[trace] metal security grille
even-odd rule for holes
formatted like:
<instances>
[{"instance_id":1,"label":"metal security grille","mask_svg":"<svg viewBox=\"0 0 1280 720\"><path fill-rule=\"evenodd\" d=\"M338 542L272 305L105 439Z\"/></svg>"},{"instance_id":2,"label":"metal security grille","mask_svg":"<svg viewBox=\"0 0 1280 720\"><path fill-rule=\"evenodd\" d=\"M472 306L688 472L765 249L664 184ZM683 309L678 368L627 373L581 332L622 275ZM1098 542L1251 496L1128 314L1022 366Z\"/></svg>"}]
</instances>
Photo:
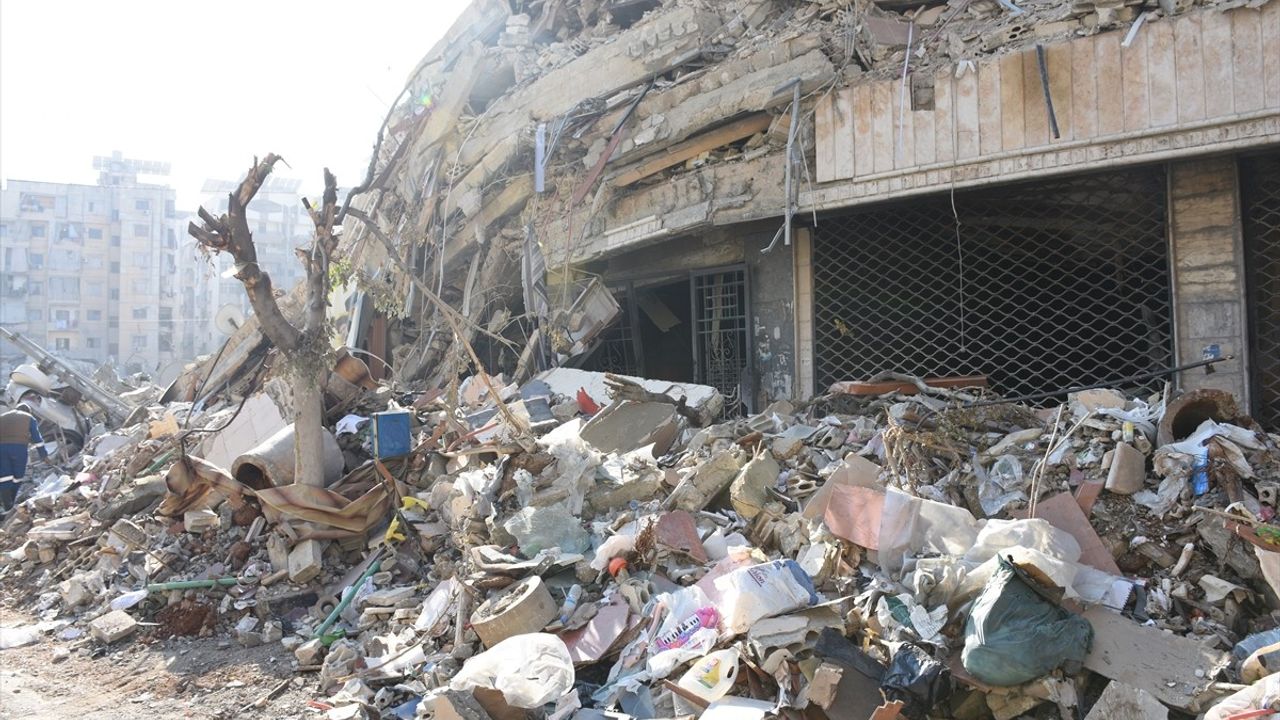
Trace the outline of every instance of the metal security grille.
<instances>
[{"instance_id":1,"label":"metal security grille","mask_svg":"<svg viewBox=\"0 0 1280 720\"><path fill-rule=\"evenodd\" d=\"M746 269L740 269L694 274L691 286L694 322L695 374L699 381L718 389L725 398L725 413L732 416L741 413L742 403L748 399L742 393L749 361L748 294Z\"/></svg>"},{"instance_id":2,"label":"metal security grille","mask_svg":"<svg viewBox=\"0 0 1280 720\"><path fill-rule=\"evenodd\" d=\"M633 329L633 318L634 310L626 292L615 292L614 297L623 311L615 322L604 334L600 346L589 360L588 368L596 371L627 375L642 374L635 350L636 346Z\"/></svg>"},{"instance_id":3,"label":"metal security grille","mask_svg":"<svg viewBox=\"0 0 1280 720\"><path fill-rule=\"evenodd\" d=\"M814 230L815 365L820 391L837 381L865 378L885 370L929 376L984 374L1000 394L1022 394L1097 382L1169 366L1172 359L1172 329L1166 234L1166 193L1163 169L1155 168L962 192L922 199L821 220Z\"/></svg>"},{"instance_id":4,"label":"metal security grille","mask_svg":"<svg viewBox=\"0 0 1280 720\"><path fill-rule=\"evenodd\" d=\"M1280 154L1241 159L1241 186L1250 322L1253 415L1268 430L1280 430Z\"/></svg>"}]
</instances>

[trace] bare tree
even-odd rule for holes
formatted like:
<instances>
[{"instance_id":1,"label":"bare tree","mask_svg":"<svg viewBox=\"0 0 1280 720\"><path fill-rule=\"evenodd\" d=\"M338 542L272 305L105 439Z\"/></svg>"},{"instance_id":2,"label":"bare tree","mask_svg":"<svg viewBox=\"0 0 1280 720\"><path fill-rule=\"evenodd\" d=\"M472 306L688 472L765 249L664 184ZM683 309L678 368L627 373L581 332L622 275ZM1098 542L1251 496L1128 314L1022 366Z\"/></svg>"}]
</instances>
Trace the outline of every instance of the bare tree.
<instances>
[{"instance_id":1,"label":"bare tree","mask_svg":"<svg viewBox=\"0 0 1280 720\"><path fill-rule=\"evenodd\" d=\"M336 180L326 167L324 174L325 187L321 207L314 207L306 199L302 200L315 226L315 238L310 248L297 248L297 253L306 271L306 302L302 328L296 327L281 312L268 274L258 265L256 249L246 214L247 208L281 157L269 153L264 159L257 159L237 189L229 195L228 212L216 218L202 207L197 212L204 225L189 224L188 233L209 251L229 253L235 262L235 276L243 284L261 331L285 357L292 384L295 416L295 483L317 486L324 485L322 434L323 387L332 366L327 317L330 263L338 241L334 226L339 225Z\"/></svg>"}]
</instances>

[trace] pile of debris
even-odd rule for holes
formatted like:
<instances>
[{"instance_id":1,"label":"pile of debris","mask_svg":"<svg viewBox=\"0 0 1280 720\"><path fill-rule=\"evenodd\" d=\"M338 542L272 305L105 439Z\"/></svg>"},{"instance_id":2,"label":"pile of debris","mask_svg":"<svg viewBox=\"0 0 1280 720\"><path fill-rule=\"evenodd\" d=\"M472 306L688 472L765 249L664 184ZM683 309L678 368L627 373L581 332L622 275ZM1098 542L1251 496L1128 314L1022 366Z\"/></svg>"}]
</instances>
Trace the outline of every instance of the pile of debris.
<instances>
[{"instance_id":1,"label":"pile of debris","mask_svg":"<svg viewBox=\"0 0 1280 720\"><path fill-rule=\"evenodd\" d=\"M600 718L741 717L920 718L1113 717L1121 706L1144 718L1267 706L1276 693L1280 571L1280 437L1263 433L1220 391L1132 398L1111 390L1077 391L1063 404L1039 408L1001 401L980 388L942 388L917 380L843 384L810 403L777 402L754 416L726 419L723 397L714 389L558 368L520 384L479 375L448 391L395 391L368 381L351 398L330 398L326 488L292 485L292 428L269 393L270 373L250 371L198 402L168 401L134 413L134 424L94 438L66 469L38 479L3 525L0 581L9 602L35 610L38 624L3 630L2 647L34 642L49 632L76 652L138 636L228 636L243 646L277 642L292 653L330 717Z\"/></svg>"}]
</instances>

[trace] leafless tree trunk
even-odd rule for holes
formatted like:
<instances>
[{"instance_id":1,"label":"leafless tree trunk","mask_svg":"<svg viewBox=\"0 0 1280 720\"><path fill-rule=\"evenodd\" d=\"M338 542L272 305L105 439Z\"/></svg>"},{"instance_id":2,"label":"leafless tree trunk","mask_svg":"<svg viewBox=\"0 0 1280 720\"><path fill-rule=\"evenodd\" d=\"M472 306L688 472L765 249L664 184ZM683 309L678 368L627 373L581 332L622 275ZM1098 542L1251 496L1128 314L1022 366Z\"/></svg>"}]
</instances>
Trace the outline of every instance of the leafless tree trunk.
<instances>
[{"instance_id":1,"label":"leafless tree trunk","mask_svg":"<svg viewBox=\"0 0 1280 720\"><path fill-rule=\"evenodd\" d=\"M263 333L285 357L293 386L295 418L295 483L322 486L324 482L322 436L323 401L322 386L330 371L332 361L328 339L327 302L330 287L329 266L338 241L334 226L338 224L336 178L326 169L324 174L325 188L321 207L315 207L303 200L315 227L315 239L310 248L299 248L297 252L306 272L307 296L302 328L296 327L285 318L278 305L269 275L260 268L246 213L247 207L280 159L276 154L269 154L260 161L256 158L248 174L229 198L228 213L216 218L202 207L197 211L204 225L191 222L187 231L204 247L214 252L228 252L235 262L235 277L242 282Z\"/></svg>"}]
</instances>

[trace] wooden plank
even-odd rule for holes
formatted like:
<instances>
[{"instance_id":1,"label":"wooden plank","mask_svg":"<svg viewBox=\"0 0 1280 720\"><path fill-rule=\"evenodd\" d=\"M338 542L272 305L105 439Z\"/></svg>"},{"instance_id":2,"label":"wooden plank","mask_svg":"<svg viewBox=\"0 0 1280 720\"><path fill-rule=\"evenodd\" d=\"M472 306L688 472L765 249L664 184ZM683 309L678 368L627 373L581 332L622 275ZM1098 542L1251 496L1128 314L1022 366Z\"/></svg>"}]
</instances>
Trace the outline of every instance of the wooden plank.
<instances>
[{"instance_id":1,"label":"wooden plank","mask_svg":"<svg viewBox=\"0 0 1280 720\"><path fill-rule=\"evenodd\" d=\"M1107 32L1096 37L1096 62L1097 92L1098 132L1101 137L1124 131L1124 96L1122 82L1120 52L1121 32Z\"/></svg>"},{"instance_id":2,"label":"wooden plank","mask_svg":"<svg viewBox=\"0 0 1280 720\"><path fill-rule=\"evenodd\" d=\"M1263 45L1264 99L1267 108L1280 108L1280 3L1268 2L1261 10L1262 41Z\"/></svg>"},{"instance_id":3,"label":"wooden plank","mask_svg":"<svg viewBox=\"0 0 1280 720\"><path fill-rule=\"evenodd\" d=\"M1024 90L1022 62L1024 53L1011 53L1000 58L1000 121L1001 147L1005 150L1020 149L1026 145L1025 123L1023 101Z\"/></svg>"},{"instance_id":4,"label":"wooden plank","mask_svg":"<svg viewBox=\"0 0 1280 720\"><path fill-rule=\"evenodd\" d=\"M911 110L909 78L906 83L898 81L893 81L893 102L894 140L895 145L894 164L895 168L901 169L914 167L914 114Z\"/></svg>"},{"instance_id":5,"label":"wooden plank","mask_svg":"<svg viewBox=\"0 0 1280 720\"><path fill-rule=\"evenodd\" d=\"M1177 72L1174 53L1173 21L1161 20L1147 23L1143 31L1149 34L1147 65L1147 76L1149 81L1150 101L1150 120L1153 127L1172 125L1176 123L1178 118L1177 99Z\"/></svg>"},{"instance_id":6,"label":"wooden plank","mask_svg":"<svg viewBox=\"0 0 1280 720\"><path fill-rule=\"evenodd\" d=\"M876 173L891 171L894 167L895 147L895 119L896 107L893 81L887 80L872 84L872 120L873 166Z\"/></svg>"},{"instance_id":7,"label":"wooden plank","mask_svg":"<svg viewBox=\"0 0 1280 720\"><path fill-rule=\"evenodd\" d=\"M869 175L874 171L873 115L871 86L866 83L860 83L854 87L854 143L855 177Z\"/></svg>"},{"instance_id":8,"label":"wooden plank","mask_svg":"<svg viewBox=\"0 0 1280 720\"><path fill-rule=\"evenodd\" d=\"M1117 613L1102 607L1094 607L1082 615L1093 626L1094 632L1092 647L1084 662L1085 667L1104 676L1148 691L1160 701L1186 711L1207 686L1216 672L1228 664L1230 656L1205 645L1190 637L1184 637L1141 625Z\"/></svg>"},{"instance_id":9,"label":"wooden plank","mask_svg":"<svg viewBox=\"0 0 1280 720\"><path fill-rule=\"evenodd\" d=\"M835 169L836 161L835 157L837 141L833 133L833 122L832 118L834 99L838 91L819 99L814 109L815 133L815 175L818 183L826 183L840 178Z\"/></svg>"},{"instance_id":10,"label":"wooden plank","mask_svg":"<svg viewBox=\"0 0 1280 720\"><path fill-rule=\"evenodd\" d=\"M979 76L976 67L954 79L954 120L956 127L956 157L961 160L978 156L980 148Z\"/></svg>"},{"instance_id":11,"label":"wooden plank","mask_svg":"<svg viewBox=\"0 0 1280 720\"><path fill-rule=\"evenodd\" d=\"M937 114L935 109L925 109L927 110L911 111L913 128L915 133L914 158L916 166L933 164L936 160L935 132L935 118ZM936 93L935 95L935 107L936 109Z\"/></svg>"},{"instance_id":12,"label":"wooden plank","mask_svg":"<svg viewBox=\"0 0 1280 720\"><path fill-rule=\"evenodd\" d=\"M934 149L936 162L952 162L955 158L955 139L954 135L955 123L953 100L953 78L951 72L943 71L936 74L934 80L934 104L933 122L935 134Z\"/></svg>"},{"instance_id":13,"label":"wooden plank","mask_svg":"<svg viewBox=\"0 0 1280 720\"><path fill-rule=\"evenodd\" d=\"M978 81L979 138L979 155L988 155L998 153L1002 149L1001 110L1001 67L998 61L979 64Z\"/></svg>"},{"instance_id":14,"label":"wooden plank","mask_svg":"<svg viewBox=\"0 0 1280 720\"><path fill-rule=\"evenodd\" d=\"M1128 131L1142 130L1150 127L1149 96L1149 83L1147 73L1147 62L1149 35L1147 27L1142 27L1129 47L1120 49L1122 78L1124 129Z\"/></svg>"},{"instance_id":15,"label":"wooden plank","mask_svg":"<svg viewBox=\"0 0 1280 720\"><path fill-rule=\"evenodd\" d=\"M835 173L838 178L843 179L853 178L855 165L854 134L852 91L847 87L834 94L834 103L832 109L832 126L838 140L835 150Z\"/></svg>"},{"instance_id":16,"label":"wooden plank","mask_svg":"<svg viewBox=\"0 0 1280 720\"><path fill-rule=\"evenodd\" d=\"M1072 49L1072 116L1073 136L1078 139L1094 138L1098 133L1098 106L1096 69L1096 40L1094 36L1074 39L1069 45Z\"/></svg>"},{"instance_id":17,"label":"wooden plank","mask_svg":"<svg viewBox=\"0 0 1280 720\"><path fill-rule=\"evenodd\" d=\"M1050 136L1047 108L1044 97L1044 91L1040 76L1038 59L1034 47L1019 53L1022 60L1023 86L1023 108L1025 145L1029 147L1042 146L1049 142Z\"/></svg>"},{"instance_id":18,"label":"wooden plank","mask_svg":"<svg viewBox=\"0 0 1280 720\"><path fill-rule=\"evenodd\" d=\"M1237 113L1251 112L1262 108L1264 94L1262 45L1260 15L1258 11L1246 8L1243 8L1227 13L1232 25L1233 53L1234 108Z\"/></svg>"},{"instance_id":19,"label":"wooden plank","mask_svg":"<svg viewBox=\"0 0 1280 720\"><path fill-rule=\"evenodd\" d=\"M1073 121L1073 94L1072 87L1075 80L1073 65L1073 53L1069 42L1063 42L1046 47L1049 82L1055 114L1060 134L1059 142L1074 138ZM1050 132L1050 142L1054 141Z\"/></svg>"},{"instance_id":20,"label":"wooden plank","mask_svg":"<svg viewBox=\"0 0 1280 720\"><path fill-rule=\"evenodd\" d=\"M644 178L734 141L749 137L753 134L767 130L773 118L769 113L758 113L706 132L676 144L655 155L651 156L614 176L611 183L616 187L624 187Z\"/></svg>"},{"instance_id":21,"label":"wooden plank","mask_svg":"<svg viewBox=\"0 0 1280 720\"><path fill-rule=\"evenodd\" d=\"M1178 109L1178 118L1180 122L1189 122L1203 119L1205 115L1205 84L1201 34L1200 14L1193 14L1177 18L1174 22L1174 40Z\"/></svg>"},{"instance_id":22,"label":"wooden plank","mask_svg":"<svg viewBox=\"0 0 1280 720\"><path fill-rule=\"evenodd\" d=\"M1202 37L1204 80L1204 104L1206 111L1206 118L1219 117L1234 114L1234 84L1231 65L1232 55L1231 20L1224 12L1210 11L1200 14Z\"/></svg>"}]
</instances>

